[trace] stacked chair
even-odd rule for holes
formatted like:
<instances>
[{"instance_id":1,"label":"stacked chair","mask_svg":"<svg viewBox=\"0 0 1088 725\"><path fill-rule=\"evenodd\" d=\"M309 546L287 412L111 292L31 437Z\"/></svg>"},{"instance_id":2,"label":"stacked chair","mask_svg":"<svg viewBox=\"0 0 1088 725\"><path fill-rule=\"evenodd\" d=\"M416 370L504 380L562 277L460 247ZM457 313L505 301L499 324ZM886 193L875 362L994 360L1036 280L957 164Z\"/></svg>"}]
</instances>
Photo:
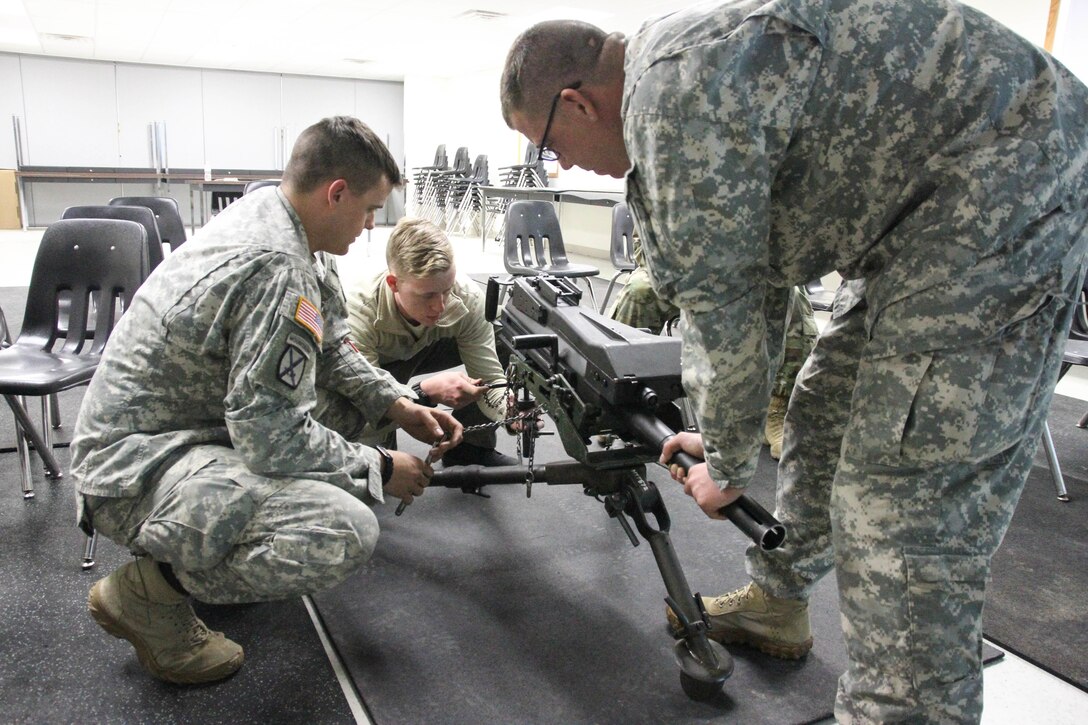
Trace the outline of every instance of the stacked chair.
<instances>
[{"instance_id":1,"label":"stacked chair","mask_svg":"<svg viewBox=\"0 0 1088 725\"><path fill-rule=\"evenodd\" d=\"M500 181L503 186L515 187L547 188L547 174L543 160L539 158L538 149L531 141L526 148L523 163L504 167L500 167Z\"/></svg>"},{"instance_id":2,"label":"stacked chair","mask_svg":"<svg viewBox=\"0 0 1088 725\"><path fill-rule=\"evenodd\" d=\"M447 214L450 203L450 190L459 180L468 176L471 170L468 147L460 147L455 154L453 165L448 169L431 171L427 177L426 185L423 190L423 199L418 214L422 218L430 220L441 227L445 227Z\"/></svg>"},{"instance_id":3,"label":"stacked chair","mask_svg":"<svg viewBox=\"0 0 1088 725\"><path fill-rule=\"evenodd\" d=\"M543 160L539 158L538 148L531 141L526 148L523 163L499 168L501 185L505 187L520 188L548 188L548 179ZM487 197L486 217L488 221L488 228L482 232L486 239L498 222L498 230L494 238L498 241L504 237L505 215L511 199L496 197Z\"/></svg>"},{"instance_id":4,"label":"stacked chair","mask_svg":"<svg viewBox=\"0 0 1088 725\"><path fill-rule=\"evenodd\" d=\"M480 187L490 185L488 163L488 156L478 155L469 174L451 181L447 199L448 212L446 229L451 232L467 236L472 234L479 218L484 196Z\"/></svg>"},{"instance_id":5,"label":"stacked chair","mask_svg":"<svg viewBox=\"0 0 1088 725\"><path fill-rule=\"evenodd\" d=\"M429 190L433 188L432 176L449 169L447 154L445 145L437 145L434 160L431 166L419 167L413 170L412 179L414 190L412 197L413 207L412 212L414 216L421 216L421 211L424 205L424 200L427 196Z\"/></svg>"}]
</instances>

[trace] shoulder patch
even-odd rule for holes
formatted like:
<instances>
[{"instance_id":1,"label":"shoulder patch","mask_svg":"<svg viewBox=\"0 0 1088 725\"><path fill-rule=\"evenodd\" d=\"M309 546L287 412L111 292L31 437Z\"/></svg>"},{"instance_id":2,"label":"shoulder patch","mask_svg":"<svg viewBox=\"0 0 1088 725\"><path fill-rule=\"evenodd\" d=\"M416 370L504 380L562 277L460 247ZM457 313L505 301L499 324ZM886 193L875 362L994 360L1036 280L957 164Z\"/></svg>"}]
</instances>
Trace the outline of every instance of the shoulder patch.
<instances>
[{"instance_id":1,"label":"shoulder patch","mask_svg":"<svg viewBox=\"0 0 1088 725\"><path fill-rule=\"evenodd\" d=\"M321 345L323 337L323 319L321 314L317 307L312 304L305 296L300 295L295 309L294 320L312 334L318 344Z\"/></svg>"},{"instance_id":2,"label":"shoulder patch","mask_svg":"<svg viewBox=\"0 0 1088 725\"><path fill-rule=\"evenodd\" d=\"M303 379L308 358L302 350L293 343L287 342L278 362L277 378L283 383L293 390L297 388Z\"/></svg>"}]
</instances>

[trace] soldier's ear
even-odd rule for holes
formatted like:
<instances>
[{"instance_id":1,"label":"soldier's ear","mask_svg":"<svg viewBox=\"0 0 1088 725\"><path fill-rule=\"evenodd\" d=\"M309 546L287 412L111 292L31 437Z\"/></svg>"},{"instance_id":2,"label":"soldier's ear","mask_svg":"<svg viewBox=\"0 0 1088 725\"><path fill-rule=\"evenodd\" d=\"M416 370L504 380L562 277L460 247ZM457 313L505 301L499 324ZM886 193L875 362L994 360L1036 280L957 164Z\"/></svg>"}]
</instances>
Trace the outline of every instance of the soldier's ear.
<instances>
[{"instance_id":1,"label":"soldier's ear","mask_svg":"<svg viewBox=\"0 0 1088 725\"><path fill-rule=\"evenodd\" d=\"M344 194L348 188L347 182L343 179L337 179L332 181L327 188L327 199L331 206L340 202Z\"/></svg>"},{"instance_id":2,"label":"soldier's ear","mask_svg":"<svg viewBox=\"0 0 1088 725\"><path fill-rule=\"evenodd\" d=\"M595 99L592 91L585 86L577 89L573 88L566 88L561 91L561 101L569 103L573 103L576 114L584 116L589 120L596 121L599 115Z\"/></svg>"},{"instance_id":3,"label":"soldier's ear","mask_svg":"<svg viewBox=\"0 0 1088 725\"><path fill-rule=\"evenodd\" d=\"M397 292L397 278L395 274L390 273L386 275L385 282L393 292Z\"/></svg>"}]
</instances>

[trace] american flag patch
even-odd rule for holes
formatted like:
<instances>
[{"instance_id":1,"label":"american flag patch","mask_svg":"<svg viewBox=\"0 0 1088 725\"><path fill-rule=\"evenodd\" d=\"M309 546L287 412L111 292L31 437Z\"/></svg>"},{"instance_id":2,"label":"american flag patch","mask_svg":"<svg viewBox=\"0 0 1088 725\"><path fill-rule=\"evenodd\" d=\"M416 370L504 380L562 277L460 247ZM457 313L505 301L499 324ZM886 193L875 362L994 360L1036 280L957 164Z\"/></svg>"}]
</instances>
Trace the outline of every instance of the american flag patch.
<instances>
[{"instance_id":1,"label":"american flag patch","mask_svg":"<svg viewBox=\"0 0 1088 725\"><path fill-rule=\"evenodd\" d=\"M300 295L297 303L294 320L311 332L318 344L322 344L323 332L323 319L319 310L305 297Z\"/></svg>"}]
</instances>

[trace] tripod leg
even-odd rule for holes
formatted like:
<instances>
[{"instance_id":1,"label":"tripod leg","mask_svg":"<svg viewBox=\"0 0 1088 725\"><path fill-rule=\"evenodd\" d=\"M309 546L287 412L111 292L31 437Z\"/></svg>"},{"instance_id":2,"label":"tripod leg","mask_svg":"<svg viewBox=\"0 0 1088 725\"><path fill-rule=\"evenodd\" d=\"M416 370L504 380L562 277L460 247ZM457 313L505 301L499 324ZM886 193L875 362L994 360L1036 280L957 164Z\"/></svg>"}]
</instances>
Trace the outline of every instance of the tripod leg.
<instances>
[{"instance_id":1,"label":"tripod leg","mask_svg":"<svg viewBox=\"0 0 1088 725\"><path fill-rule=\"evenodd\" d=\"M692 593L668 533L669 518L656 487L633 471L624 480L624 491L627 501L623 512L633 520L638 531L649 543L667 592L667 601L684 625L683 637L677 642L674 653L681 670L681 684L686 694L694 700L709 700L720 691L722 683L732 674L734 664L731 656L726 649L706 636L706 625L697 596ZM645 516L648 509L653 514L658 524L658 528L652 527Z\"/></svg>"}]
</instances>

